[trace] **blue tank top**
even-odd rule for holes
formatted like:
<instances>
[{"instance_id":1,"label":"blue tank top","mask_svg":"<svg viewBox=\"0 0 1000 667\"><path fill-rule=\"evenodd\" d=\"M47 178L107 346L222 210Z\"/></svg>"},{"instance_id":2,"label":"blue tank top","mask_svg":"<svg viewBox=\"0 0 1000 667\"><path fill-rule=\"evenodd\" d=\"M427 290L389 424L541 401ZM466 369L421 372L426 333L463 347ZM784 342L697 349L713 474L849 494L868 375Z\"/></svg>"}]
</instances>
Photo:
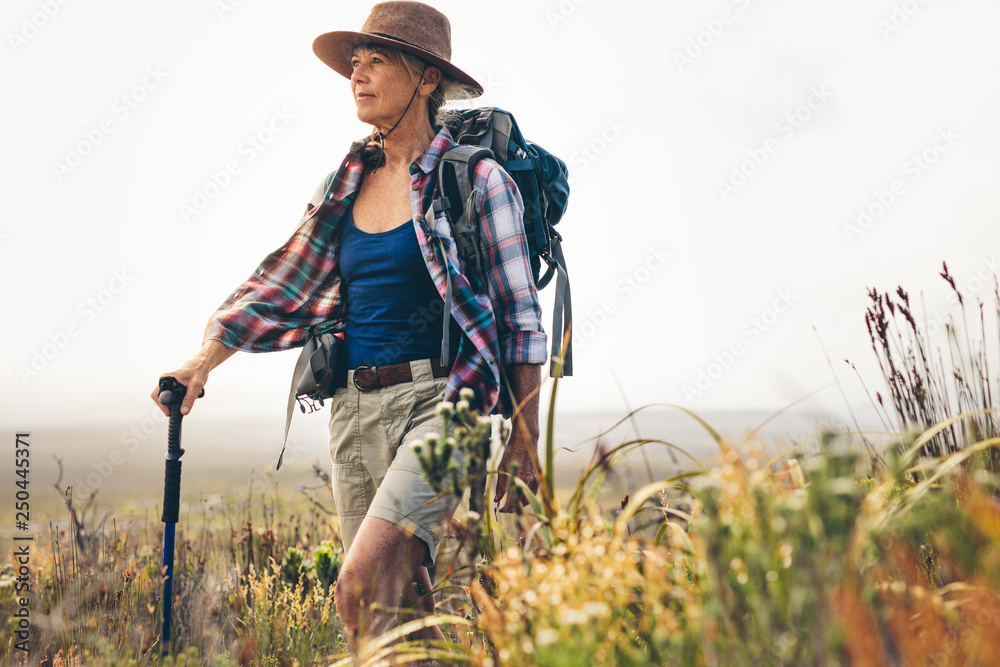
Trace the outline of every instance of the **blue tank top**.
<instances>
[{"instance_id":1,"label":"blue tank top","mask_svg":"<svg viewBox=\"0 0 1000 667\"><path fill-rule=\"evenodd\" d=\"M347 367L378 366L417 359L440 357L442 337L443 301L436 289L423 259L413 226L410 221L386 232L369 233L356 228L350 210L342 228L339 252L339 263L346 294L346 323L345 334ZM461 338L461 331L454 319L449 317L452 326L451 339L455 346Z\"/></svg>"}]
</instances>

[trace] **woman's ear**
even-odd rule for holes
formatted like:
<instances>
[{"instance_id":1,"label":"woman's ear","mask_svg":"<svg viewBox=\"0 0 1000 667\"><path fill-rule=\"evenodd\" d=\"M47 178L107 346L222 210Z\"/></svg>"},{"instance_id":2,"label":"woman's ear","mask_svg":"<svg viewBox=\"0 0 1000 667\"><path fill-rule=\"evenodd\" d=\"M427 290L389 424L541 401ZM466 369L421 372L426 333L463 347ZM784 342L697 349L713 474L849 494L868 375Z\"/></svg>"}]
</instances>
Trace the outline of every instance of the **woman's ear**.
<instances>
[{"instance_id":1,"label":"woman's ear","mask_svg":"<svg viewBox=\"0 0 1000 667\"><path fill-rule=\"evenodd\" d=\"M424 72L423 78L421 82L421 93L428 96L434 92L441 83L442 79L442 73L439 67L432 66L428 66Z\"/></svg>"}]
</instances>

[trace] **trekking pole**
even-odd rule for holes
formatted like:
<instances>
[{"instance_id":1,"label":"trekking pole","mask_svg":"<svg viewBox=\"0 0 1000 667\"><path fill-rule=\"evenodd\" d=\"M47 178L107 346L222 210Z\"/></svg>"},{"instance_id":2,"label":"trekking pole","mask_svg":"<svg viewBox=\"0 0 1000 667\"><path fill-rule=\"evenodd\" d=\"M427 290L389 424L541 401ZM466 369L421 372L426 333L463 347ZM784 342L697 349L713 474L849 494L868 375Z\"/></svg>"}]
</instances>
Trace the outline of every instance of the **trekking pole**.
<instances>
[{"instance_id":1,"label":"trekking pole","mask_svg":"<svg viewBox=\"0 0 1000 667\"><path fill-rule=\"evenodd\" d=\"M163 623L161 639L162 656L166 657L169 653L171 620L175 527L178 520L181 471L181 457L185 452L180 446L181 421L183 417L180 410L187 388L172 377L166 375L159 380L160 387L159 402L169 408L168 444L166 456L162 521L165 525L164 534L163 563L164 571L163 596ZM204 396L203 389L198 398Z\"/></svg>"}]
</instances>

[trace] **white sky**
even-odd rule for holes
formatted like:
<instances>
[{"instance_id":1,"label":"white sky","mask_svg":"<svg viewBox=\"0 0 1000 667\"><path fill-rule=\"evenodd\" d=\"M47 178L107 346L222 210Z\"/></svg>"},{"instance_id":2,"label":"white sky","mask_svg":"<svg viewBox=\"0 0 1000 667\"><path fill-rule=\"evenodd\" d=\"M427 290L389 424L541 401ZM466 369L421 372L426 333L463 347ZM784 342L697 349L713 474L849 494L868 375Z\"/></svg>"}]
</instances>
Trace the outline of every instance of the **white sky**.
<instances>
[{"instance_id":1,"label":"white sky","mask_svg":"<svg viewBox=\"0 0 1000 667\"><path fill-rule=\"evenodd\" d=\"M696 409L777 409L829 384L831 375L813 327L833 359L852 405L864 405L864 393L841 359L854 361L874 391L882 387L865 331L866 288L923 290L930 313L951 307L938 272L943 259L963 283L995 271L1000 253L999 118L1000 5L986 0L754 0L664 3L596 0L465 2L432 2L452 19L455 62L489 87L483 102L512 110L526 135L567 160L574 190L560 231L565 237L578 329L576 376L560 384L559 405L565 412L623 408L616 377L633 406L656 402L678 403ZM310 42L323 31L361 28L369 3L186 0L167 3L6 0L2 13L3 155L0 275L7 286L0 422L11 428L92 421L133 423L150 413L149 393L160 373L177 367L197 350L208 315L292 230L317 183L339 164L351 140L367 132L354 115L347 82L313 56ZM296 352L236 356L214 373L198 410L217 416L252 415L281 420ZM240 169L202 211L186 222L179 211L232 160ZM683 390L734 344L740 352L698 397ZM886 213L850 239L844 227L884 192ZM718 188L753 155L762 165L725 199ZM840 413L844 400L828 387L805 407ZM68 174L56 172L74 146L97 143ZM912 160L926 151L937 160L923 169ZM252 149L246 138L257 134L269 142Z\"/></svg>"}]
</instances>

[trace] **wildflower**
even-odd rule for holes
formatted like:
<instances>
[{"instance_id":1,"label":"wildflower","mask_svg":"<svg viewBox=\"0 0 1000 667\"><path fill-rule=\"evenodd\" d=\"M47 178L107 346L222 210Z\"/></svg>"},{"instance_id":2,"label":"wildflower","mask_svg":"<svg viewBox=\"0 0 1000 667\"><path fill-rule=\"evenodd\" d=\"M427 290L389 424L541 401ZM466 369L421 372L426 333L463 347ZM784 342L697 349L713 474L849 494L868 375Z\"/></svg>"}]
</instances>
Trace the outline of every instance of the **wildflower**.
<instances>
[{"instance_id":1,"label":"wildflower","mask_svg":"<svg viewBox=\"0 0 1000 667\"><path fill-rule=\"evenodd\" d=\"M778 553L782 559L782 566L787 569L791 566L793 549L792 545L788 542L782 542L779 547Z\"/></svg>"},{"instance_id":2,"label":"wildflower","mask_svg":"<svg viewBox=\"0 0 1000 667\"><path fill-rule=\"evenodd\" d=\"M558 616L558 621L560 625L581 625L586 623L588 619L588 615L580 609L562 609Z\"/></svg>"},{"instance_id":3,"label":"wildflower","mask_svg":"<svg viewBox=\"0 0 1000 667\"><path fill-rule=\"evenodd\" d=\"M603 618L609 615L609 610L607 605L601 602L593 601L584 603L583 610L589 617Z\"/></svg>"},{"instance_id":4,"label":"wildflower","mask_svg":"<svg viewBox=\"0 0 1000 667\"><path fill-rule=\"evenodd\" d=\"M558 632L551 628L545 628L538 631L536 638L536 643L540 646L546 646L555 643L558 638Z\"/></svg>"}]
</instances>

